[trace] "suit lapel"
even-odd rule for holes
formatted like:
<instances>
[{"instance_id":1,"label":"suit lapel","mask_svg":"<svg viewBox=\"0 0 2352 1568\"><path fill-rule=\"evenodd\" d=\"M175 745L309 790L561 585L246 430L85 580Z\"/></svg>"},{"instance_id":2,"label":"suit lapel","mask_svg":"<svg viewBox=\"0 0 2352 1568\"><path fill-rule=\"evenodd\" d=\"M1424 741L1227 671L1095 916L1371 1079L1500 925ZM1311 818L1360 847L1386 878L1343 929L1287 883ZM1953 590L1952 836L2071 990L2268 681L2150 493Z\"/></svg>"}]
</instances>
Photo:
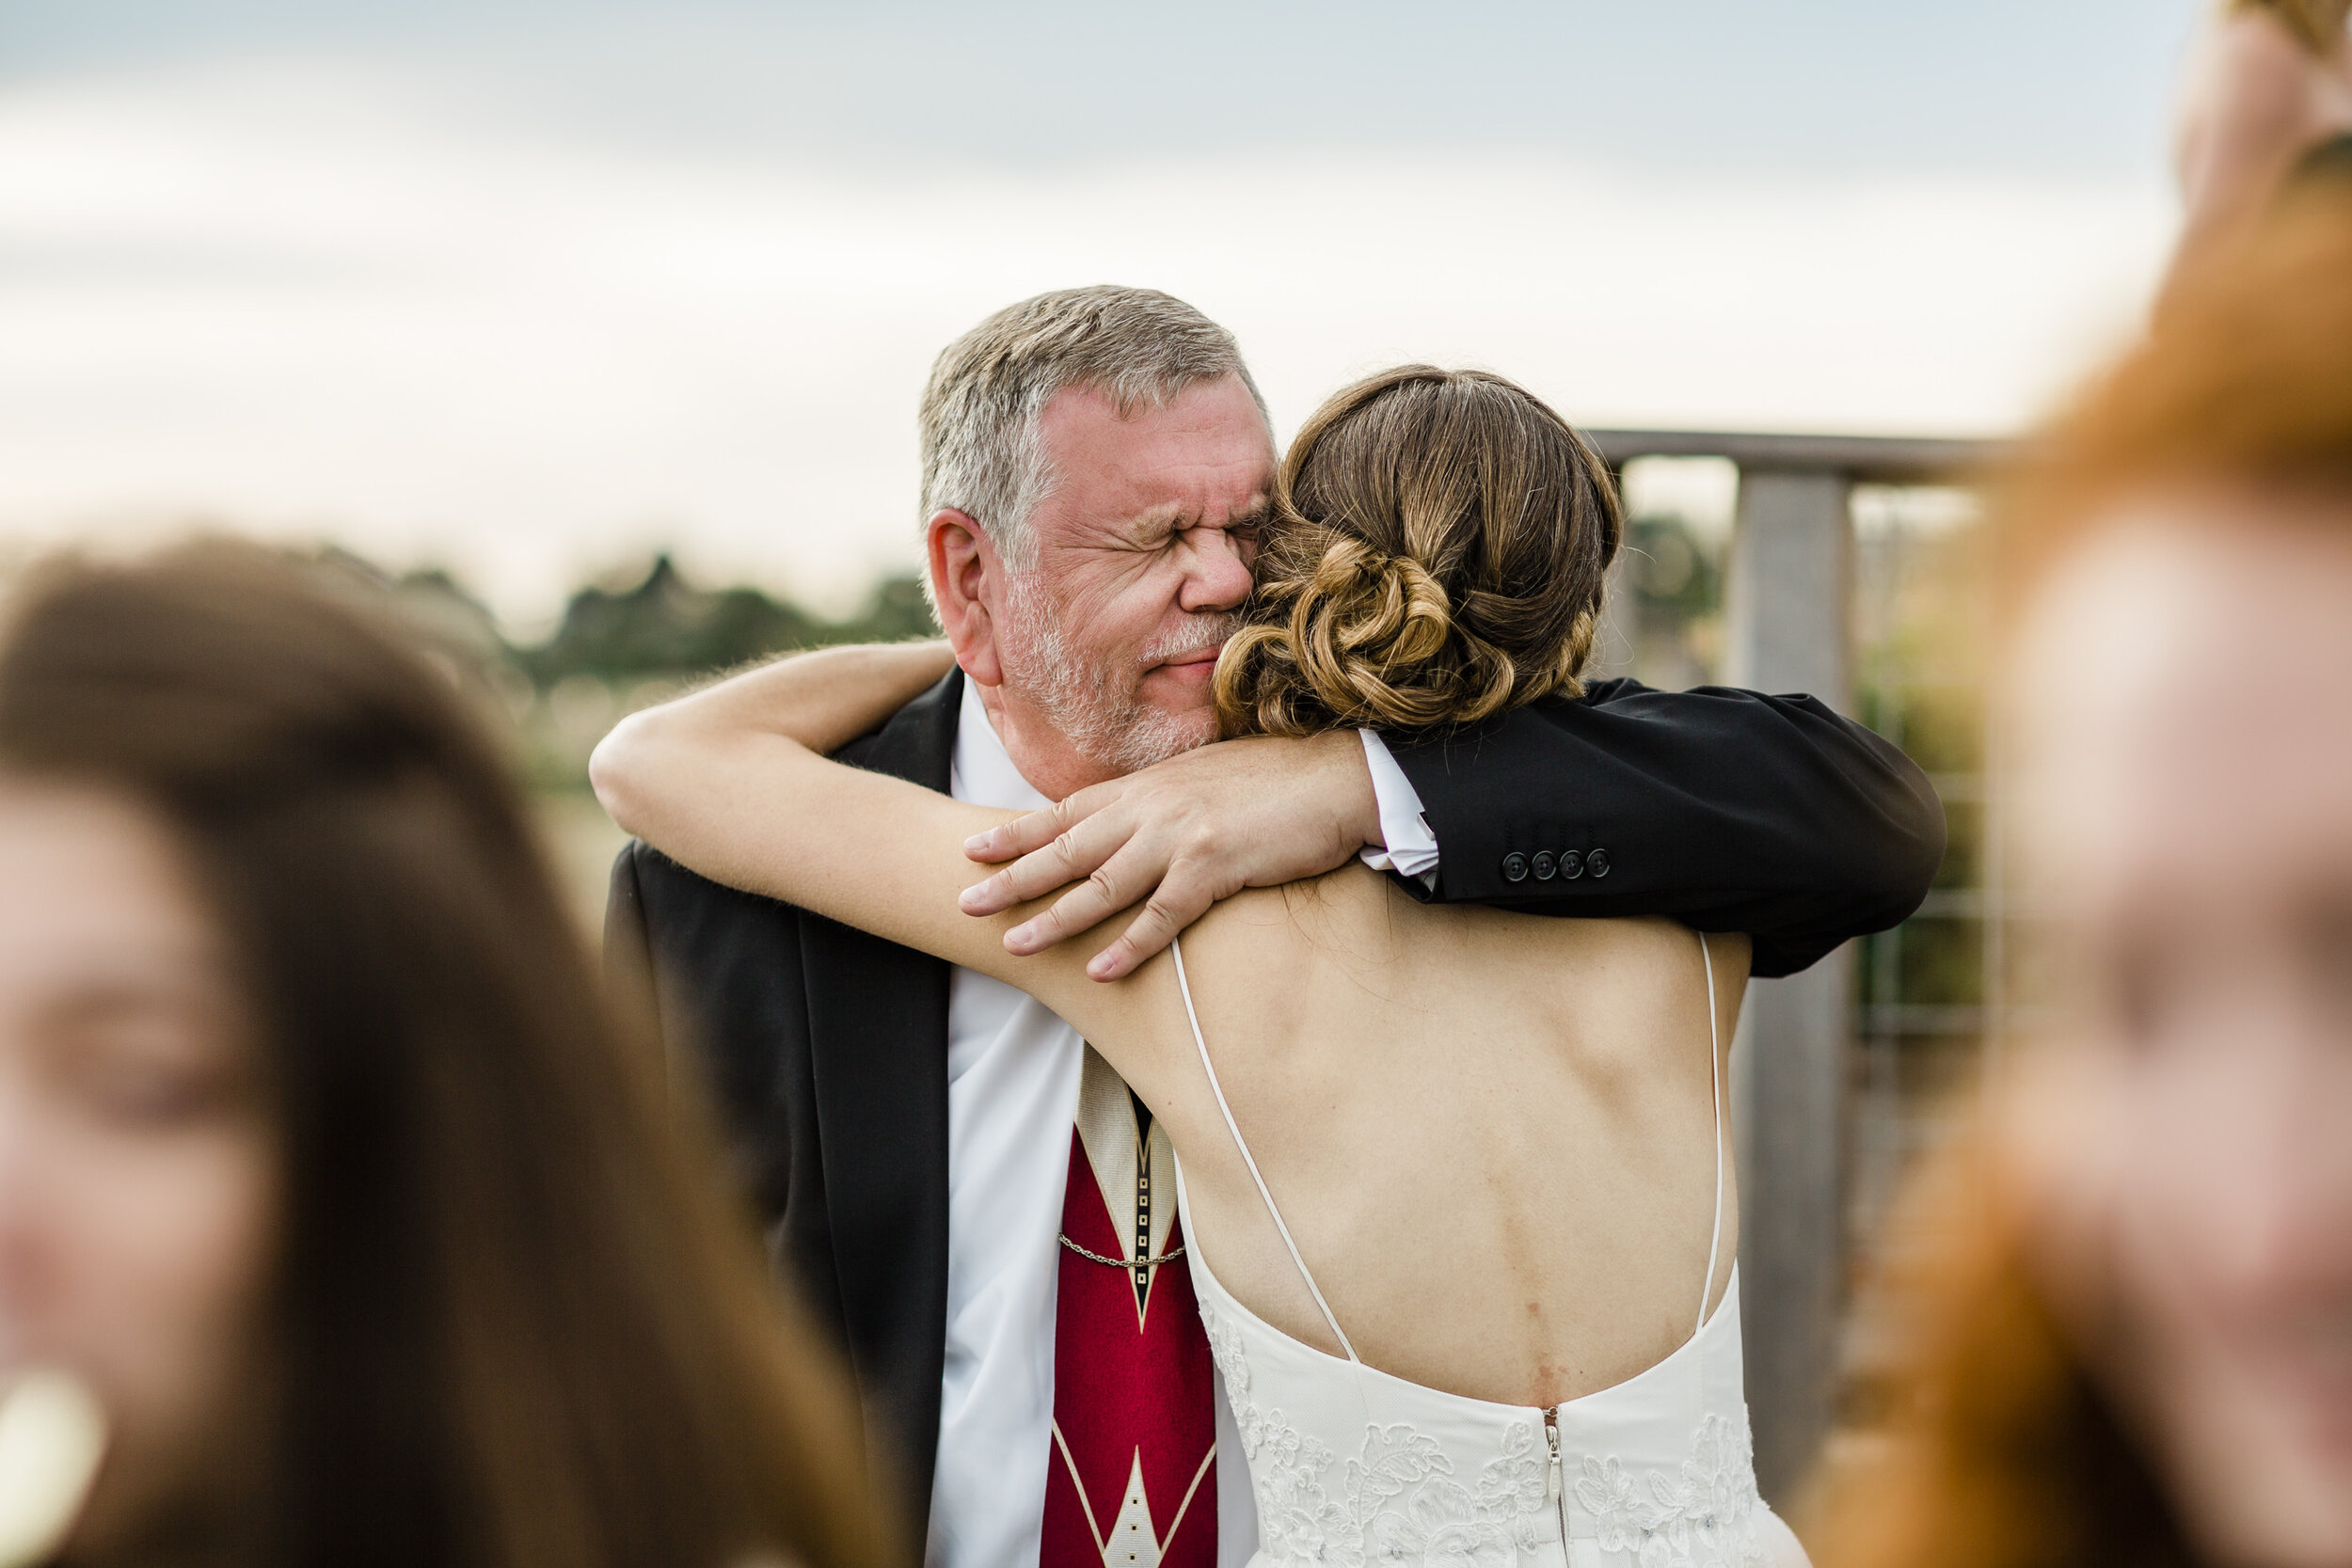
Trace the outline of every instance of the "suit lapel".
<instances>
[{"instance_id":1,"label":"suit lapel","mask_svg":"<svg viewBox=\"0 0 2352 1568\"><path fill-rule=\"evenodd\" d=\"M812 1068L828 1215L851 1359L869 1403L868 1447L908 1487L919 1518L928 1504L936 1449L945 1342L948 1213L946 1047L949 965L812 914L801 922L809 1013ZM946 792L949 786L962 678L959 670L898 713L882 730L844 749L840 759Z\"/></svg>"}]
</instances>

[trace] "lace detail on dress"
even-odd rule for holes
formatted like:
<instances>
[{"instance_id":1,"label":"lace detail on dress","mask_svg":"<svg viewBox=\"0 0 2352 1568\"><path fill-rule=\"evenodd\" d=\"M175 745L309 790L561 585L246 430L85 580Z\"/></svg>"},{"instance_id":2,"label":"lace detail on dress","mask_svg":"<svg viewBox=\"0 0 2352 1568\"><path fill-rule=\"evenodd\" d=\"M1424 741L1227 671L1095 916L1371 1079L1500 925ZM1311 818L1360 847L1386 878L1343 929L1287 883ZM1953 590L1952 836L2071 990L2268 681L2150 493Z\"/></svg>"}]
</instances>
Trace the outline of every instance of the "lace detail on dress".
<instances>
[{"instance_id":1,"label":"lace detail on dress","mask_svg":"<svg viewBox=\"0 0 2352 1568\"><path fill-rule=\"evenodd\" d=\"M1437 1442L1407 1424L1367 1425L1360 1449L1342 1467L1336 1497L1328 1487L1336 1456L1327 1446L1298 1432L1279 1410L1263 1411L1251 1397L1249 1369L1238 1331L1210 1309L1203 1319L1256 1483L1262 1554L1277 1562L1335 1562L1353 1568L1371 1563L1480 1568L1514 1568L1519 1546L1538 1539L1525 1518L1546 1509L1546 1466L1529 1420L1505 1427L1500 1454L1484 1464L1473 1490L1455 1480L1454 1464Z\"/></svg>"},{"instance_id":2,"label":"lace detail on dress","mask_svg":"<svg viewBox=\"0 0 2352 1568\"><path fill-rule=\"evenodd\" d=\"M1437 1441L1406 1423L1367 1425L1359 1451L1342 1467L1333 1495L1334 1451L1254 1399L1250 1370L1241 1331L1204 1302L1201 1316L1255 1483L1263 1558L1278 1563L1399 1564L1451 1568L1511 1568L1549 1533L1547 1459L1531 1419L1502 1427L1500 1452L1482 1465L1474 1489L1456 1481L1454 1465ZM1712 1414L1704 1419L1679 1471L1628 1472L1617 1458L1584 1457L1572 1489L1573 1504L1595 1522L1597 1546L1641 1568L1749 1568L1764 1560L1754 1517L1759 1506L1747 1424Z\"/></svg>"},{"instance_id":3,"label":"lace detail on dress","mask_svg":"<svg viewBox=\"0 0 2352 1568\"><path fill-rule=\"evenodd\" d=\"M1753 1470L1752 1437L1746 1421L1713 1413L1703 1419L1678 1477L1652 1469L1643 1489L1613 1455L1605 1461L1586 1455L1573 1491L1580 1508L1596 1520L1597 1544L1603 1551L1630 1553L1642 1568L1731 1568L1763 1561L1755 1515L1761 1503Z\"/></svg>"},{"instance_id":4,"label":"lace detail on dress","mask_svg":"<svg viewBox=\"0 0 2352 1568\"><path fill-rule=\"evenodd\" d=\"M1262 1551L1280 1560L1318 1560L1327 1532L1343 1524L1339 1510L1326 1498L1320 1479L1334 1458L1323 1444L1303 1436L1283 1418L1281 1411L1263 1412L1252 1397L1250 1371L1239 1331L1203 1301L1200 1309L1214 1361L1220 1374L1254 1481Z\"/></svg>"}]
</instances>

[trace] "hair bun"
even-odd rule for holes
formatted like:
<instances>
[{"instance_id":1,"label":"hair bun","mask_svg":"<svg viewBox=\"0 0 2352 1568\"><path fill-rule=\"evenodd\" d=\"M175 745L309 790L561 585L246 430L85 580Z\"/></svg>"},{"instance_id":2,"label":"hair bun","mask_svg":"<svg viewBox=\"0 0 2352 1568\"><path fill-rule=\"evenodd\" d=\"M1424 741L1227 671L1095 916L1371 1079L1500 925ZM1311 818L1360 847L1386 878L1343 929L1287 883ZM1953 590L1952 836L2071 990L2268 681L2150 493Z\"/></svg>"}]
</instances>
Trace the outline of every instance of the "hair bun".
<instances>
[{"instance_id":1,"label":"hair bun","mask_svg":"<svg viewBox=\"0 0 2352 1568\"><path fill-rule=\"evenodd\" d=\"M1280 469L1243 627L1228 641L1214 682L1220 734L1305 735L1341 726L1407 732L1476 722L1553 692L1576 693L1621 524L1606 467L1558 416L1524 390L1487 373L1406 365L1339 392L1301 430Z\"/></svg>"},{"instance_id":2,"label":"hair bun","mask_svg":"<svg viewBox=\"0 0 2352 1568\"><path fill-rule=\"evenodd\" d=\"M1435 655L1443 644L1453 624L1452 607L1444 588L1415 561L1385 552L1362 541L1335 533L1329 540L1293 613L1293 620L1335 645L1335 651L1385 665L1418 664Z\"/></svg>"},{"instance_id":3,"label":"hair bun","mask_svg":"<svg viewBox=\"0 0 2352 1568\"><path fill-rule=\"evenodd\" d=\"M1286 541L1299 569L1270 573L1260 593L1265 611L1283 611L1279 623L1248 626L1228 644L1225 667L1256 689L1232 696L1255 708L1256 728L1274 735L1332 726L1416 729L1445 721L1474 721L1506 705L1519 684L1519 673L1509 656L1464 626L1445 587L1421 563L1333 530L1308 525Z\"/></svg>"}]
</instances>

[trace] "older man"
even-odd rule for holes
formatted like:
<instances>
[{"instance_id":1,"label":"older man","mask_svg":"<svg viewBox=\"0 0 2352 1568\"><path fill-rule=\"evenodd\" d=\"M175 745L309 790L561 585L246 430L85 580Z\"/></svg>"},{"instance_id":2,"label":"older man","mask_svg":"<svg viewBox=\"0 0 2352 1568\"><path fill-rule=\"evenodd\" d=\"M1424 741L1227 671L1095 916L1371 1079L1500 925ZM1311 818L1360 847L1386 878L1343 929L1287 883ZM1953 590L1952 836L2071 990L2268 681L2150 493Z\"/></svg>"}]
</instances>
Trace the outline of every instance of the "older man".
<instances>
[{"instance_id":1,"label":"older man","mask_svg":"<svg viewBox=\"0 0 2352 1568\"><path fill-rule=\"evenodd\" d=\"M1148 291L1102 287L1046 294L993 315L941 356L922 405L929 587L960 669L844 756L990 806L1058 810L974 847L992 858L1034 851L966 898L975 911L1092 873L1083 887L1009 941L1040 944L1140 902L1129 937L1101 958L1104 978L1133 965L1216 895L1323 872L1361 852L1425 894L1593 913L1661 912L1756 937L1758 974L1783 973L1914 908L1941 852L1941 816L1922 778L1895 751L1811 701L1718 691L1671 696L1615 682L1449 743L1393 756L1375 736L1257 741L1184 755L1213 737L1208 678L1245 596L1276 462L1264 409L1230 334L1180 302ZM866 1399L873 1457L901 1485L942 1568L1242 1561L1257 1535L1243 1466L1216 1465L1220 1402L1190 1292L1165 1138L1066 1023L1009 988L779 904L718 887L634 845L616 866L608 938L626 969L649 979L666 1036L696 1043L779 1260L842 1340Z\"/></svg>"}]
</instances>

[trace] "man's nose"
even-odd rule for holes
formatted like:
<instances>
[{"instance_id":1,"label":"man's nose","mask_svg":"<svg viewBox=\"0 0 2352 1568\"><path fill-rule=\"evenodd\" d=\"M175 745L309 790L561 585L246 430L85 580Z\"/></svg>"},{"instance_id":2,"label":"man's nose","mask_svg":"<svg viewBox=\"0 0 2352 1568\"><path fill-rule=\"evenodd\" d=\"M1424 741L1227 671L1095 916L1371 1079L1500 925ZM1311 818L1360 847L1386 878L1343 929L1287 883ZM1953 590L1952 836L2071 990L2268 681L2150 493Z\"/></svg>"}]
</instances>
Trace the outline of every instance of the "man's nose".
<instances>
[{"instance_id":1,"label":"man's nose","mask_svg":"<svg viewBox=\"0 0 2352 1568\"><path fill-rule=\"evenodd\" d=\"M1179 595L1180 607L1188 612L1204 613L1229 610L1238 608L1248 597L1253 582L1249 565L1232 536L1223 530L1203 528L1189 531L1186 576Z\"/></svg>"}]
</instances>

